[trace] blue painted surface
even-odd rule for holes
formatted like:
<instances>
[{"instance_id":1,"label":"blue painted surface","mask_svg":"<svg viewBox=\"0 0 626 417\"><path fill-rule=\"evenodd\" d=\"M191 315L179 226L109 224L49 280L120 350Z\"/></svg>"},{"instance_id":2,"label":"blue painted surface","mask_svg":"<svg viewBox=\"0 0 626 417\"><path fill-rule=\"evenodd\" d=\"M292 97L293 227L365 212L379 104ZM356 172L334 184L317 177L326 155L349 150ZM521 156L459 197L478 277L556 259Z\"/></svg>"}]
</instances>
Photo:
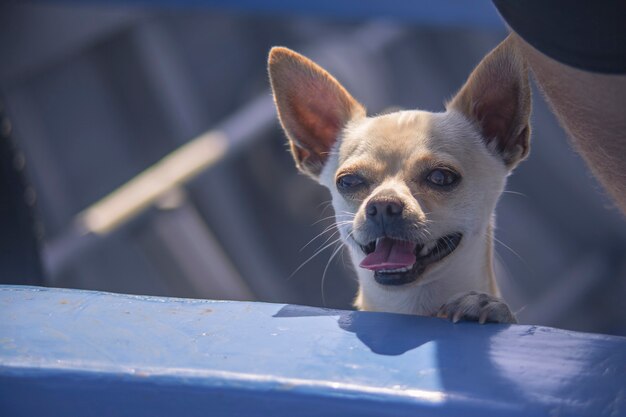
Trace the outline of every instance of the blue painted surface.
<instances>
[{"instance_id":1,"label":"blue painted surface","mask_svg":"<svg viewBox=\"0 0 626 417\"><path fill-rule=\"evenodd\" d=\"M320 0L310 1L278 0L64 0L56 2L65 4L96 5L103 4L107 6L116 5L150 7L163 7L175 9L195 8L218 9L270 15L301 15L350 20L377 19L393 20L408 23L441 27L476 27L492 30L503 30L505 26L491 0L384 0ZM43 1L37 0L42 3L50 3L50 0Z\"/></svg>"},{"instance_id":2,"label":"blue painted surface","mask_svg":"<svg viewBox=\"0 0 626 417\"><path fill-rule=\"evenodd\" d=\"M626 339L530 326L453 324L441 319L378 313L340 311L289 305L192 300L121 295L84 291L0 286L0 416L81 415L110 416L181 416L234 415L267 416L348 416L504 416L556 415L561 416L626 416Z\"/></svg>"}]
</instances>

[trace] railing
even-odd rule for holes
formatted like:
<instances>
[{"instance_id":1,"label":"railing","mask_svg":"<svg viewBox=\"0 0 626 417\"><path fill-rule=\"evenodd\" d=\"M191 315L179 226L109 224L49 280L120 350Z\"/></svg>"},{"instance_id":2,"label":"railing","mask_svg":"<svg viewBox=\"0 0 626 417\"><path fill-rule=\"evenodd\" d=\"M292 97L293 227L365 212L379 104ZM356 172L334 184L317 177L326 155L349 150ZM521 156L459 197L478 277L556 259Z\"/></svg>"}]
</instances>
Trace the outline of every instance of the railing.
<instances>
[{"instance_id":1,"label":"railing","mask_svg":"<svg viewBox=\"0 0 626 417\"><path fill-rule=\"evenodd\" d=\"M474 416L620 416L626 414L626 338L580 333L538 326L454 324L441 319L401 315L333 310L291 305L145 297L83 291L6 286L0 288L0 415L7 416L174 416L288 416Z\"/></svg>"}]
</instances>

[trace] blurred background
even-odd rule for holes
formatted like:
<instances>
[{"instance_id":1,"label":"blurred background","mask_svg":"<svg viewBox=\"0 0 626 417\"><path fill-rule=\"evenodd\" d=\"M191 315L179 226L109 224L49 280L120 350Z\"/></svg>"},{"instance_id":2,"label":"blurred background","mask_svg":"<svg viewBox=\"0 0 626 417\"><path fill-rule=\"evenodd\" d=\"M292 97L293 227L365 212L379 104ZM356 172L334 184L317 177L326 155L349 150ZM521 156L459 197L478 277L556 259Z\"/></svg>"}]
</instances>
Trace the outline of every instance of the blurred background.
<instances>
[{"instance_id":1,"label":"blurred background","mask_svg":"<svg viewBox=\"0 0 626 417\"><path fill-rule=\"evenodd\" d=\"M336 252L332 232L322 233L332 223L328 192L296 171L277 121L268 86L266 59L270 46L283 45L304 53L332 72L373 115L392 106L439 111L485 54L506 36L507 30L490 1L377 1L255 2L251 0L160 2L27 3L0 6L0 101L3 159L0 173L9 193L3 195L0 229L0 283L28 284L164 296L249 300L350 308L356 287L347 253ZM534 91L532 155L512 176L497 211L497 268L502 291L523 323L549 325L570 329L626 335L626 224L575 153L539 93Z\"/></svg>"}]
</instances>

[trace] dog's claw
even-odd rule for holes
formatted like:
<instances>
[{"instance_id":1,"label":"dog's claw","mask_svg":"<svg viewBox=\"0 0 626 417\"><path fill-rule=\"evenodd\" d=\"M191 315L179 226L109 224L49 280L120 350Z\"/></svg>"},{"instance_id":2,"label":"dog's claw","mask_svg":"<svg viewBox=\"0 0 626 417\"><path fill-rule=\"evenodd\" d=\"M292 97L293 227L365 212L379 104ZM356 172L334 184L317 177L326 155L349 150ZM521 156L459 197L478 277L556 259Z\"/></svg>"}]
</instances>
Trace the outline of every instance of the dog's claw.
<instances>
[{"instance_id":1,"label":"dog's claw","mask_svg":"<svg viewBox=\"0 0 626 417\"><path fill-rule=\"evenodd\" d=\"M478 319L479 324L485 324L487 320L488 316L488 311L485 310L480 313L479 320Z\"/></svg>"},{"instance_id":2,"label":"dog's claw","mask_svg":"<svg viewBox=\"0 0 626 417\"><path fill-rule=\"evenodd\" d=\"M453 315L452 320L453 323L458 323L456 322L460 321L463 316L463 315L462 311L458 311Z\"/></svg>"},{"instance_id":3,"label":"dog's claw","mask_svg":"<svg viewBox=\"0 0 626 417\"><path fill-rule=\"evenodd\" d=\"M437 313L437 317L448 318L454 323L464 320L469 321L477 321L481 324L488 323L517 323L517 320L506 303L502 300L496 297L483 293L473 291L453 296L445 305L441 307Z\"/></svg>"}]
</instances>

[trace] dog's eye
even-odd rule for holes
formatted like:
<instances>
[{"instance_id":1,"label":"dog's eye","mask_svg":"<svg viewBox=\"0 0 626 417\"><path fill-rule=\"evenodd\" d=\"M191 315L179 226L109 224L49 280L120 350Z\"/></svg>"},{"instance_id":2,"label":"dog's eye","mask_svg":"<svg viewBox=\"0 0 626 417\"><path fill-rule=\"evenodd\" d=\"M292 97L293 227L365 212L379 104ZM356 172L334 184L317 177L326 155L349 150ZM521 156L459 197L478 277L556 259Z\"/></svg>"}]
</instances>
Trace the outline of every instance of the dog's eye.
<instances>
[{"instance_id":1,"label":"dog's eye","mask_svg":"<svg viewBox=\"0 0 626 417\"><path fill-rule=\"evenodd\" d=\"M347 174L338 178L336 182L337 186L340 190L348 190L353 189L363 184L364 184L364 180L357 175L351 174Z\"/></svg>"},{"instance_id":2,"label":"dog's eye","mask_svg":"<svg viewBox=\"0 0 626 417\"><path fill-rule=\"evenodd\" d=\"M438 168L431 171L425 179L432 185L439 187L448 187L453 185L457 183L459 179L459 175L452 171L447 169Z\"/></svg>"}]
</instances>

